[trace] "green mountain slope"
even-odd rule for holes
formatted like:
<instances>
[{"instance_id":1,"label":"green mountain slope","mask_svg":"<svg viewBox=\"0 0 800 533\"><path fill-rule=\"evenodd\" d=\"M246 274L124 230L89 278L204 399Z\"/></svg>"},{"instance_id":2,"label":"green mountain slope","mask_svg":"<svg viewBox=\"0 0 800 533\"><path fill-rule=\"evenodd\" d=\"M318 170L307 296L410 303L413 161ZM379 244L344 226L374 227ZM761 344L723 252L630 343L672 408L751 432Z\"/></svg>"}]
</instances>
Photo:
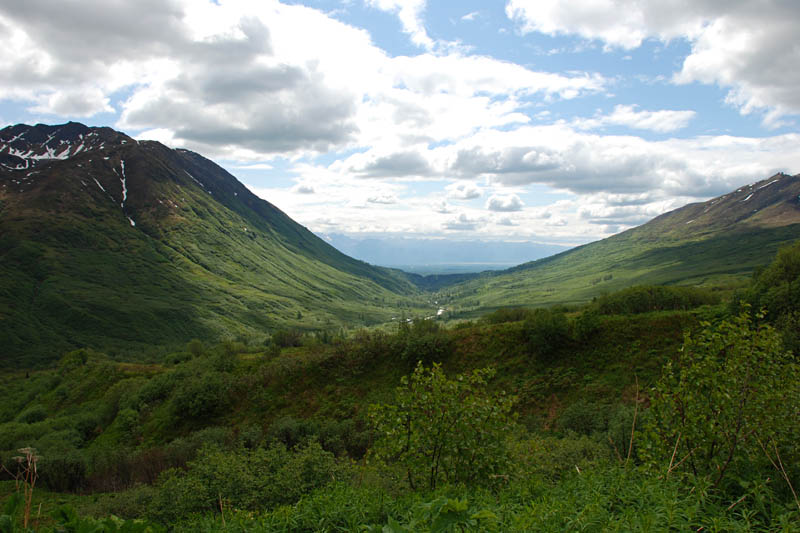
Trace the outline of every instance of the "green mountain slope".
<instances>
[{"instance_id":1,"label":"green mountain slope","mask_svg":"<svg viewBox=\"0 0 800 533\"><path fill-rule=\"evenodd\" d=\"M606 239L585 245L554 256L496 273L485 273L473 280L443 290L442 298L447 298L451 308L464 311L519 305L545 305L584 302L600 294L639 284L674 284L720 286L738 283L758 266L767 264L780 246L800 238L800 176L777 175L703 203L691 204L660 216L645 224Z\"/></svg>"},{"instance_id":2,"label":"green mountain slope","mask_svg":"<svg viewBox=\"0 0 800 533\"><path fill-rule=\"evenodd\" d=\"M52 360L71 347L86 345L115 352L139 352L184 342L191 337L217 338L262 335L277 327L327 328L385 321L412 304L416 289L399 271L377 268L345 256L264 200L258 198L222 168L193 152L169 149L156 142L138 142L114 130L71 123L59 126L19 125L0 130L0 343L3 363Z\"/></svg>"}]
</instances>

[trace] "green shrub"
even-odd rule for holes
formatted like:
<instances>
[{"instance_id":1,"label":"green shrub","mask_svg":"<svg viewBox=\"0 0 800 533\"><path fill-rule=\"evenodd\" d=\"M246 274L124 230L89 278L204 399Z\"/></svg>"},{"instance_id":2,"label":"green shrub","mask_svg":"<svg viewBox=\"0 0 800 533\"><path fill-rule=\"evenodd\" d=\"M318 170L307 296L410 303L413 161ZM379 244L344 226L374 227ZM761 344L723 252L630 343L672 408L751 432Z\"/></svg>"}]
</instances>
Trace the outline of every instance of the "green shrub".
<instances>
[{"instance_id":1,"label":"green shrub","mask_svg":"<svg viewBox=\"0 0 800 533\"><path fill-rule=\"evenodd\" d=\"M266 434L268 440L273 440L283 443L288 449L312 440L319 442L323 449L337 455L347 455L352 458L359 459L366 453L367 447L372 437L372 433L361 420L347 419L339 421L331 419L297 419L286 415L272 423Z\"/></svg>"},{"instance_id":2,"label":"green shrub","mask_svg":"<svg viewBox=\"0 0 800 533\"><path fill-rule=\"evenodd\" d=\"M177 385L188 378L188 374L177 369L169 371L153 376L141 384L139 388L134 392L130 392L128 396L121 398L120 403L120 407L138 410L159 403L168 398Z\"/></svg>"},{"instance_id":3,"label":"green shrub","mask_svg":"<svg viewBox=\"0 0 800 533\"><path fill-rule=\"evenodd\" d=\"M57 451L52 449L40 457L38 465L38 471L41 482L49 489L56 492L75 492L85 487L87 476L87 463L82 453L76 449L64 450L63 448Z\"/></svg>"},{"instance_id":4,"label":"green shrub","mask_svg":"<svg viewBox=\"0 0 800 533\"><path fill-rule=\"evenodd\" d=\"M281 329L274 332L271 337L271 343L272 343L282 348L293 347L298 347L302 345L302 334L300 331L296 330Z\"/></svg>"},{"instance_id":5,"label":"green shrub","mask_svg":"<svg viewBox=\"0 0 800 533\"><path fill-rule=\"evenodd\" d=\"M172 405L174 413L178 418L196 421L204 420L217 415L229 404L229 384L225 377L214 373L208 373L193 379L184 380L176 389L172 397Z\"/></svg>"},{"instance_id":6,"label":"green shrub","mask_svg":"<svg viewBox=\"0 0 800 533\"><path fill-rule=\"evenodd\" d=\"M772 327L763 323L758 324L746 313L715 326L706 323L703 331L694 335L687 334L678 361L666 363L663 375L651 393L652 403L645 447L647 455L656 464L665 465L671 462L670 457L685 458L680 470L689 472L697 478L708 478L716 487L746 477L760 465L765 467L770 463L762 446L783 450L787 464L796 464L800 431L797 424L797 407L800 403L800 368L792 355L782 350L780 337Z\"/></svg>"},{"instance_id":7,"label":"green shrub","mask_svg":"<svg viewBox=\"0 0 800 533\"><path fill-rule=\"evenodd\" d=\"M167 355L163 359L164 364L171 365L177 365L188 361L192 359L193 357L191 353L187 351L182 352L174 352Z\"/></svg>"},{"instance_id":8,"label":"green shrub","mask_svg":"<svg viewBox=\"0 0 800 533\"><path fill-rule=\"evenodd\" d=\"M568 321L564 313L549 309L543 309L539 308L530 312L523 324L523 334L527 341L529 350L544 360L550 360L558 350L563 349L568 343L570 339L570 330Z\"/></svg>"},{"instance_id":9,"label":"green shrub","mask_svg":"<svg viewBox=\"0 0 800 533\"><path fill-rule=\"evenodd\" d=\"M192 357L198 357L202 356L205 352L205 348L202 342L198 339L192 339L187 343L186 350Z\"/></svg>"},{"instance_id":10,"label":"green shrub","mask_svg":"<svg viewBox=\"0 0 800 533\"><path fill-rule=\"evenodd\" d=\"M488 324L496 324L521 321L525 320L530 315L530 310L523 308L500 308L482 317L481 320Z\"/></svg>"},{"instance_id":11,"label":"green shrub","mask_svg":"<svg viewBox=\"0 0 800 533\"><path fill-rule=\"evenodd\" d=\"M72 428L68 429L62 429L50 431L44 434L33 442L33 447L44 453L53 450L60 450L66 448L79 448L83 443L83 437L78 430ZM61 419L62 423L66 419Z\"/></svg>"},{"instance_id":12,"label":"green shrub","mask_svg":"<svg viewBox=\"0 0 800 533\"><path fill-rule=\"evenodd\" d=\"M203 448L197 458L189 463L187 472L167 471L159 482L159 491L154 499L151 514L161 521L171 522L195 512L207 512L219 509L220 501L238 509L269 509L277 505L294 503L306 494L335 480L342 470L331 453L325 452L315 441L291 450L277 443L268 448L246 449L226 451L216 448Z\"/></svg>"},{"instance_id":13,"label":"green shrub","mask_svg":"<svg viewBox=\"0 0 800 533\"><path fill-rule=\"evenodd\" d=\"M749 303L757 309L765 306L770 317L774 319L800 310L800 240L792 245L781 248L772 263L757 273L748 299Z\"/></svg>"},{"instance_id":14,"label":"green shrub","mask_svg":"<svg viewBox=\"0 0 800 533\"><path fill-rule=\"evenodd\" d=\"M399 335L391 335L381 331L374 331L362 330L355 333L351 339L337 343L335 350L341 361L352 371L362 371L379 361L394 360L401 357L405 346L406 338Z\"/></svg>"},{"instance_id":15,"label":"green shrub","mask_svg":"<svg viewBox=\"0 0 800 533\"><path fill-rule=\"evenodd\" d=\"M587 343L602 329L602 322L596 311L589 309L585 309L573 322L573 336L575 340L581 343Z\"/></svg>"},{"instance_id":16,"label":"green shrub","mask_svg":"<svg viewBox=\"0 0 800 533\"><path fill-rule=\"evenodd\" d=\"M592 307L601 314L636 314L656 311L677 310L686 310L698 307L702 305L711 305L719 303L719 296L709 290L696 287L666 286L635 286L607 295L597 298Z\"/></svg>"},{"instance_id":17,"label":"green shrub","mask_svg":"<svg viewBox=\"0 0 800 533\"><path fill-rule=\"evenodd\" d=\"M16 421L28 424L42 421L46 419L49 414L44 406L38 404L27 408L16 417Z\"/></svg>"},{"instance_id":18,"label":"green shrub","mask_svg":"<svg viewBox=\"0 0 800 533\"><path fill-rule=\"evenodd\" d=\"M402 465L411 489L424 488L434 489L439 483L455 483L492 484L492 475L500 473L507 465L506 438L514 423L510 411L515 399L490 392L486 382L495 374L492 369L483 369L448 379L438 364L429 369L419 363L411 375L402 379L401 386L396 389L394 403L370 406L370 416L380 437L372 450L373 456L384 461Z\"/></svg>"},{"instance_id":19,"label":"green shrub","mask_svg":"<svg viewBox=\"0 0 800 533\"><path fill-rule=\"evenodd\" d=\"M86 364L91 356L92 355L90 351L85 349L79 349L67 353L63 355L59 362L59 370L65 373L82 366Z\"/></svg>"},{"instance_id":20,"label":"green shrub","mask_svg":"<svg viewBox=\"0 0 800 533\"><path fill-rule=\"evenodd\" d=\"M608 427L609 411L609 407L595 402L591 402L584 400L579 400L565 408L559 416L557 422L559 429L571 431L583 435L591 435L598 432L604 432Z\"/></svg>"},{"instance_id":21,"label":"green shrub","mask_svg":"<svg viewBox=\"0 0 800 533\"><path fill-rule=\"evenodd\" d=\"M455 344L448 332L442 329L438 323L432 320L416 320L409 327L407 323L402 323L398 335L402 348L400 356L410 368L414 368L419 361L424 365L430 365L448 360L454 352Z\"/></svg>"}]
</instances>

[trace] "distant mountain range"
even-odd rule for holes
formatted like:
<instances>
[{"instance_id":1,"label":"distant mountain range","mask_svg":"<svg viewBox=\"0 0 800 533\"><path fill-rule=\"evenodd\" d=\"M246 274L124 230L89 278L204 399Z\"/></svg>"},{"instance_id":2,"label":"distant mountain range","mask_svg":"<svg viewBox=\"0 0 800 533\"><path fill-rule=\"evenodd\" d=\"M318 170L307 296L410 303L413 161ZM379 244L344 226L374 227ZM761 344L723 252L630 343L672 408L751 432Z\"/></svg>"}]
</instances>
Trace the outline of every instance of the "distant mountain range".
<instances>
[{"instance_id":1,"label":"distant mountain range","mask_svg":"<svg viewBox=\"0 0 800 533\"><path fill-rule=\"evenodd\" d=\"M672 284L703 285L716 288L735 287L751 274L754 268L769 263L779 247L800 239L800 175L778 174L706 202L691 204L662 215L643 225L602 240L571 249L565 252L499 272L485 273L448 289L450 306L464 309L484 310L512 305L546 305L584 302L600 294L639 284Z\"/></svg>"},{"instance_id":2,"label":"distant mountain range","mask_svg":"<svg viewBox=\"0 0 800 533\"><path fill-rule=\"evenodd\" d=\"M339 234L322 234L321 237L345 254L372 264L401 269L411 272L425 274L433 273L478 272L484 270L499 270L562 252L570 247L564 246L526 242L492 241L462 241L437 238L433 239L370 236L361 238Z\"/></svg>"},{"instance_id":3,"label":"distant mountain range","mask_svg":"<svg viewBox=\"0 0 800 533\"><path fill-rule=\"evenodd\" d=\"M278 327L327 328L387 321L403 309L413 309L417 289L402 273L372 266L346 256L255 195L222 168L194 152L170 149L156 142L135 140L110 128L91 128L75 122L57 126L17 125L0 130L0 344L4 360L26 357L50 360L71 347L87 346L114 351L145 351L168 344L182 343L191 338L232 338L263 335Z\"/></svg>"}]
</instances>

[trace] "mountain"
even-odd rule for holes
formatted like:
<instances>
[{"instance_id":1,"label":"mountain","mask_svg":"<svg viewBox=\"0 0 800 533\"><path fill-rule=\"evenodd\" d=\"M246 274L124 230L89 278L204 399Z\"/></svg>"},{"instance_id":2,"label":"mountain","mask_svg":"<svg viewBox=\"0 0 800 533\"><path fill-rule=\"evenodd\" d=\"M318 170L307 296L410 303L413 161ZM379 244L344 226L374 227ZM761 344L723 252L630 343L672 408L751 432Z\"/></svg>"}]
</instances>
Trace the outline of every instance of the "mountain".
<instances>
[{"instance_id":1,"label":"mountain","mask_svg":"<svg viewBox=\"0 0 800 533\"><path fill-rule=\"evenodd\" d=\"M488 241L457 241L442 239L424 239L389 237L372 237L360 238L339 234L320 235L339 250L348 255L373 264L397 268L410 272L425 273L463 273L502 269L565 251L569 247L530 242Z\"/></svg>"},{"instance_id":2,"label":"mountain","mask_svg":"<svg viewBox=\"0 0 800 533\"><path fill-rule=\"evenodd\" d=\"M157 142L138 141L109 128L93 128L73 122L56 126L19 124L0 130L0 346L4 346L0 362L52 360L71 347L84 346L130 354L181 344L194 337L215 338L259 337L276 328L292 326L317 329L380 322L413 305L416 289L401 272L372 266L346 256L298 224L274 206L257 197L221 167L194 152L170 149Z\"/></svg>"},{"instance_id":3,"label":"mountain","mask_svg":"<svg viewBox=\"0 0 800 533\"><path fill-rule=\"evenodd\" d=\"M690 204L660 216L643 225L602 240L578 247L556 255L499 272L486 273L470 281L446 289L440 300L446 298L450 306L464 311L518 305L546 305L584 302L600 294L639 284L667 284L700 285L718 288L736 286L756 268L770 262L779 247L800 238L800 175L791 176L781 173L706 202Z\"/></svg>"}]
</instances>

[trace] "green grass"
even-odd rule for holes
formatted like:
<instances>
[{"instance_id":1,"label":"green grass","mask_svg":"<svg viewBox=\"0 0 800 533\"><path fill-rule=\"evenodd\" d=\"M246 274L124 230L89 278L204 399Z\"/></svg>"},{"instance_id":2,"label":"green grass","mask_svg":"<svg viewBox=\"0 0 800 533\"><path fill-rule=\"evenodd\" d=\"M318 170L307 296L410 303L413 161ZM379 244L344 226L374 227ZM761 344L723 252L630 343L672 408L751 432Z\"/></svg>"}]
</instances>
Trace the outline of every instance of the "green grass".
<instances>
[{"instance_id":1,"label":"green grass","mask_svg":"<svg viewBox=\"0 0 800 533\"><path fill-rule=\"evenodd\" d=\"M475 316L489 310L511 305L544 306L559 304L573 305L586 302L597 296L635 285L677 285L700 286L728 291L745 285L756 268L767 264L781 246L800 238L800 223L778 228L753 228L710 236L705 239L668 241L656 238L644 238L641 231L634 230L541 260L498 273L487 273L474 280L440 290L436 297L457 316Z\"/></svg>"}]
</instances>

